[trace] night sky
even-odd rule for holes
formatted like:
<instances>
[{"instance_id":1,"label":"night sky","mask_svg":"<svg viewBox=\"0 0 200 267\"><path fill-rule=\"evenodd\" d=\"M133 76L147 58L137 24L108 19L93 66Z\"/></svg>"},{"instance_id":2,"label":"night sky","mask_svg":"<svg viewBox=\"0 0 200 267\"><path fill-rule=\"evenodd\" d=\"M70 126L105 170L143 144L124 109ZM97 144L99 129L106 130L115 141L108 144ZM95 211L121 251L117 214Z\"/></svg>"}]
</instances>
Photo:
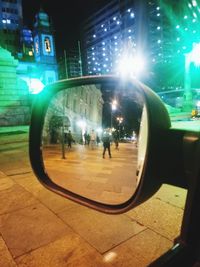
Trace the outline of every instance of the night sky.
<instances>
[{"instance_id":1,"label":"night sky","mask_svg":"<svg viewBox=\"0 0 200 267\"><path fill-rule=\"evenodd\" d=\"M35 18L35 15L42 6L44 11L48 14L53 23L55 31L55 38L57 53L62 54L63 49L68 49L72 47L79 39L79 29L82 21L95 11L106 4L110 2L109 0L75 0L71 1L61 0L52 1L38 0L22 0L24 23L26 25L31 29Z\"/></svg>"}]
</instances>

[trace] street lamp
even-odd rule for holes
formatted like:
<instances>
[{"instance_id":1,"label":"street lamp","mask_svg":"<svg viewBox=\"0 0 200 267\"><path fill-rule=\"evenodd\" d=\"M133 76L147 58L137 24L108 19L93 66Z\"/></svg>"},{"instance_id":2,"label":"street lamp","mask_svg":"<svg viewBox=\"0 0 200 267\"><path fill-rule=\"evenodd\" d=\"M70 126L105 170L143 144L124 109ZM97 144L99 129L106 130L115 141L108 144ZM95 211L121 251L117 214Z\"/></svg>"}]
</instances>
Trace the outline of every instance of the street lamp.
<instances>
[{"instance_id":1,"label":"street lamp","mask_svg":"<svg viewBox=\"0 0 200 267\"><path fill-rule=\"evenodd\" d=\"M112 118L113 110L114 112L117 108L117 104L118 104L116 99L114 99L111 103L111 127L110 127L112 130Z\"/></svg>"},{"instance_id":2,"label":"street lamp","mask_svg":"<svg viewBox=\"0 0 200 267\"><path fill-rule=\"evenodd\" d=\"M183 107L185 111L190 111L192 107L192 101L191 82L191 76L190 69L191 63L194 63L196 67L199 67L200 65L200 43L193 43L193 48L191 52L185 54L185 71L184 90L184 100Z\"/></svg>"},{"instance_id":3,"label":"street lamp","mask_svg":"<svg viewBox=\"0 0 200 267\"><path fill-rule=\"evenodd\" d=\"M123 121L123 117L119 116L121 117L118 117L116 118L118 122L119 134L119 140L120 138L120 126Z\"/></svg>"}]
</instances>

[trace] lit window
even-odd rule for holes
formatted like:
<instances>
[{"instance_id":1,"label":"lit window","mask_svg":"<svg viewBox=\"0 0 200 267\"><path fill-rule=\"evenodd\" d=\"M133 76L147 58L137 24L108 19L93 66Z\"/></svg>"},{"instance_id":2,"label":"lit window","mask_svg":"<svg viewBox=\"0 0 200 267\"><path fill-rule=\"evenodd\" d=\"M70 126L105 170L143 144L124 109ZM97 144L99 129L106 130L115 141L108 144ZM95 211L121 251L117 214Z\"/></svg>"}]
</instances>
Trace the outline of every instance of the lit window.
<instances>
[{"instance_id":1,"label":"lit window","mask_svg":"<svg viewBox=\"0 0 200 267\"><path fill-rule=\"evenodd\" d=\"M102 24L101 26L103 29L104 25L104 24Z\"/></svg>"},{"instance_id":2,"label":"lit window","mask_svg":"<svg viewBox=\"0 0 200 267\"><path fill-rule=\"evenodd\" d=\"M193 12L193 15L196 19L197 17L197 16L195 12Z\"/></svg>"},{"instance_id":3,"label":"lit window","mask_svg":"<svg viewBox=\"0 0 200 267\"><path fill-rule=\"evenodd\" d=\"M197 4L196 0L192 0L192 4L195 8L197 5Z\"/></svg>"},{"instance_id":4,"label":"lit window","mask_svg":"<svg viewBox=\"0 0 200 267\"><path fill-rule=\"evenodd\" d=\"M113 17L114 22L116 19L116 17Z\"/></svg>"},{"instance_id":5,"label":"lit window","mask_svg":"<svg viewBox=\"0 0 200 267\"><path fill-rule=\"evenodd\" d=\"M96 35L94 33L93 38L96 38Z\"/></svg>"},{"instance_id":6,"label":"lit window","mask_svg":"<svg viewBox=\"0 0 200 267\"><path fill-rule=\"evenodd\" d=\"M8 19L6 20L7 24L10 24L12 22L10 21L12 20Z\"/></svg>"},{"instance_id":7,"label":"lit window","mask_svg":"<svg viewBox=\"0 0 200 267\"><path fill-rule=\"evenodd\" d=\"M45 47L46 52L51 52L51 48L50 41L49 37L45 37L44 41Z\"/></svg>"},{"instance_id":8,"label":"lit window","mask_svg":"<svg viewBox=\"0 0 200 267\"><path fill-rule=\"evenodd\" d=\"M107 28L105 28L104 31L107 31Z\"/></svg>"},{"instance_id":9,"label":"lit window","mask_svg":"<svg viewBox=\"0 0 200 267\"><path fill-rule=\"evenodd\" d=\"M6 24L6 20L4 18L2 21L3 24Z\"/></svg>"},{"instance_id":10,"label":"lit window","mask_svg":"<svg viewBox=\"0 0 200 267\"><path fill-rule=\"evenodd\" d=\"M38 38L35 43L35 49L37 55L39 53L39 49Z\"/></svg>"},{"instance_id":11,"label":"lit window","mask_svg":"<svg viewBox=\"0 0 200 267\"><path fill-rule=\"evenodd\" d=\"M160 13L157 13L157 16L160 16Z\"/></svg>"},{"instance_id":12,"label":"lit window","mask_svg":"<svg viewBox=\"0 0 200 267\"><path fill-rule=\"evenodd\" d=\"M160 38L157 42L157 43L161 43L161 42Z\"/></svg>"},{"instance_id":13,"label":"lit window","mask_svg":"<svg viewBox=\"0 0 200 267\"><path fill-rule=\"evenodd\" d=\"M186 15L185 14L184 19L187 19L189 17Z\"/></svg>"},{"instance_id":14,"label":"lit window","mask_svg":"<svg viewBox=\"0 0 200 267\"><path fill-rule=\"evenodd\" d=\"M132 12L130 15L131 18L134 18L135 16L136 15Z\"/></svg>"},{"instance_id":15,"label":"lit window","mask_svg":"<svg viewBox=\"0 0 200 267\"><path fill-rule=\"evenodd\" d=\"M128 9L127 12L130 12L131 10L132 9Z\"/></svg>"},{"instance_id":16,"label":"lit window","mask_svg":"<svg viewBox=\"0 0 200 267\"><path fill-rule=\"evenodd\" d=\"M129 29L128 31L130 34L131 30L131 29Z\"/></svg>"},{"instance_id":17,"label":"lit window","mask_svg":"<svg viewBox=\"0 0 200 267\"><path fill-rule=\"evenodd\" d=\"M158 10L160 10L160 7L155 8Z\"/></svg>"},{"instance_id":18,"label":"lit window","mask_svg":"<svg viewBox=\"0 0 200 267\"><path fill-rule=\"evenodd\" d=\"M114 39L117 39L117 36L114 36Z\"/></svg>"},{"instance_id":19,"label":"lit window","mask_svg":"<svg viewBox=\"0 0 200 267\"><path fill-rule=\"evenodd\" d=\"M159 26L158 25L157 30L160 30L162 28Z\"/></svg>"},{"instance_id":20,"label":"lit window","mask_svg":"<svg viewBox=\"0 0 200 267\"><path fill-rule=\"evenodd\" d=\"M120 23L120 21L117 21L118 26Z\"/></svg>"},{"instance_id":21,"label":"lit window","mask_svg":"<svg viewBox=\"0 0 200 267\"><path fill-rule=\"evenodd\" d=\"M176 25L176 29L179 29L180 27L180 25Z\"/></svg>"}]
</instances>

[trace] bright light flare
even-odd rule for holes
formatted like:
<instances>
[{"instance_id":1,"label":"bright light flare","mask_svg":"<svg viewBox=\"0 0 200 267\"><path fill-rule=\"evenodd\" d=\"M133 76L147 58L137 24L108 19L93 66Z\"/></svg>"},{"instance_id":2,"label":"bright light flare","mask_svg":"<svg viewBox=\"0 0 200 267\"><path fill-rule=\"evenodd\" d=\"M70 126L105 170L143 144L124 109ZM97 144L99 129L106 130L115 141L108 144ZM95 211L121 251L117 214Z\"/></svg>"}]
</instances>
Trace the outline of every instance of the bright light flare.
<instances>
[{"instance_id":1,"label":"bright light flare","mask_svg":"<svg viewBox=\"0 0 200 267\"><path fill-rule=\"evenodd\" d=\"M121 59L118 64L117 72L122 76L124 77L131 76L137 77L144 71L145 67L145 62L144 58L140 55L131 56L129 55L124 55Z\"/></svg>"},{"instance_id":2,"label":"bright light flare","mask_svg":"<svg viewBox=\"0 0 200 267\"><path fill-rule=\"evenodd\" d=\"M117 100L113 100L111 104L111 107L114 112L117 108Z\"/></svg>"},{"instance_id":3,"label":"bright light flare","mask_svg":"<svg viewBox=\"0 0 200 267\"><path fill-rule=\"evenodd\" d=\"M193 43L193 48L191 52L189 53L190 61L191 62L193 62L196 66L200 66L200 43L195 43L194 45Z\"/></svg>"},{"instance_id":4,"label":"bright light flare","mask_svg":"<svg viewBox=\"0 0 200 267\"><path fill-rule=\"evenodd\" d=\"M86 122L83 120L79 120L77 123L78 126L83 130L84 130L86 126Z\"/></svg>"},{"instance_id":5,"label":"bright light flare","mask_svg":"<svg viewBox=\"0 0 200 267\"><path fill-rule=\"evenodd\" d=\"M29 88L29 92L32 94L37 94L43 90L44 86L44 84L39 80L41 79L33 78L24 77L22 78L25 82L26 81L27 84Z\"/></svg>"}]
</instances>

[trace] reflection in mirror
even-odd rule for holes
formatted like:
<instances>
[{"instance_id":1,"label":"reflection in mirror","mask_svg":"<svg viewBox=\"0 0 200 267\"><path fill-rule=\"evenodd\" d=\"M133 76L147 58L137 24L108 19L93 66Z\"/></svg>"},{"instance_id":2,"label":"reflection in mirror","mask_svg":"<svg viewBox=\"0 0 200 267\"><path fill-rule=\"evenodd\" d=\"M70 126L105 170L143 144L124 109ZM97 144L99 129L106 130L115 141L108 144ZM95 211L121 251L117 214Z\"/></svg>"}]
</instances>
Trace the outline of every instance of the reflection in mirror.
<instances>
[{"instance_id":1,"label":"reflection in mirror","mask_svg":"<svg viewBox=\"0 0 200 267\"><path fill-rule=\"evenodd\" d=\"M46 113L42 136L42 151L45 170L51 180L60 186L72 192L93 200L106 204L119 204L123 203L132 197L140 181L146 151L147 141L147 120L146 111L142 94L138 89L133 86L124 86L108 83L110 84L96 84L84 85L77 87L65 89L54 95L49 105Z\"/></svg>"}]
</instances>

